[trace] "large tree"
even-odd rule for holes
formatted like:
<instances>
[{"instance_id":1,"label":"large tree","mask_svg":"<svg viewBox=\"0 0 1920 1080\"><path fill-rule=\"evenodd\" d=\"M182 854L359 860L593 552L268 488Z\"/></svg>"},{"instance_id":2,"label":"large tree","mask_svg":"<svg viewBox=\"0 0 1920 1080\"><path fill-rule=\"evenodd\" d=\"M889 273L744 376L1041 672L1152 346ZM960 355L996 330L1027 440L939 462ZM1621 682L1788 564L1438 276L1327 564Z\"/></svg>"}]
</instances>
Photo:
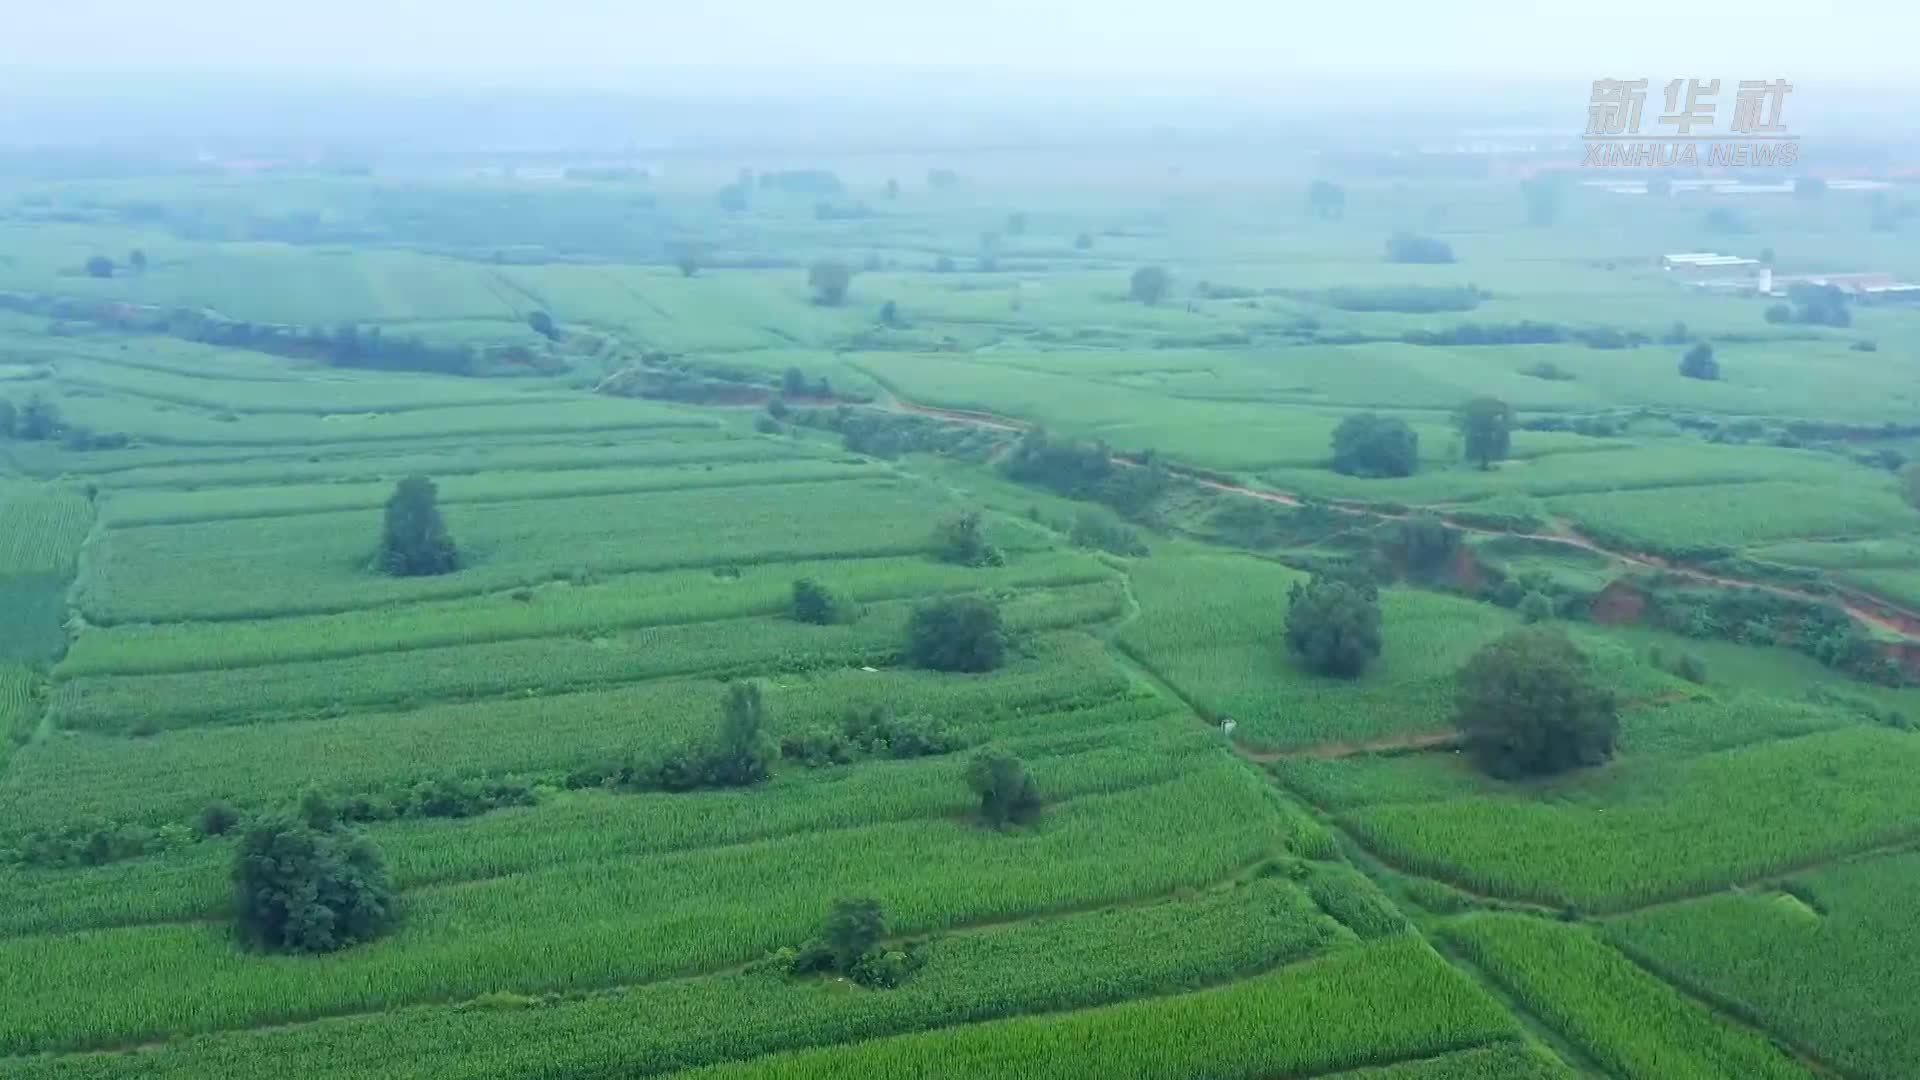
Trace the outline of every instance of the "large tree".
<instances>
[{"instance_id":1,"label":"large tree","mask_svg":"<svg viewBox=\"0 0 1920 1080\"><path fill-rule=\"evenodd\" d=\"M718 786L737 787L760 783L771 775L771 766L779 751L767 728L766 709L760 685L752 680L728 684L723 704L723 715L715 751L709 763L709 783Z\"/></svg>"},{"instance_id":2,"label":"large tree","mask_svg":"<svg viewBox=\"0 0 1920 1080\"><path fill-rule=\"evenodd\" d=\"M437 486L425 476L411 475L399 481L386 504L380 567L393 576L422 576L449 573L458 567L458 552L437 507Z\"/></svg>"},{"instance_id":3,"label":"large tree","mask_svg":"<svg viewBox=\"0 0 1920 1080\"><path fill-rule=\"evenodd\" d=\"M1331 219L1343 216L1346 202L1346 192L1343 186L1324 180L1316 180L1309 186L1307 199L1309 212L1322 219Z\"/></svg>"},{"instance_id":4,"label":"large tree","mask_svg":"<svg viewBox=\"0 0 1920 1080\"><path fill-rule=\"evenodd\" d=\"M1455 415L1455 425L1463 436L1467 458L1477 463L1483 470L1491 468L1492 462L1505 459L1509 453L1513 419L1511 407L1502 400L1488 396L1481 396L1468 401Z\"/></svg>"},{"instance_id":5,"label":"large tree","mask_svg":"<svg viewBox=\"0 0 1920 1080\"><path fill-rule=\"evenodd\" d=\"M57 406L36 394L31 396L19 414L16 424L16 433L20 439L32 441L42 441L56 438L62 430L62 423Z\"/></svg>"},{"instance_id":6,"label":"large tree","mask_svg":"<svg viewBox=\"0 0 1920 1080\"><path fill-rule=\"evenodd\" d=\"M963 596L931 600L915 608L910 618L907 654L915 665L928 669L953 672L984 672L1000 667L1007 649L1007 636L998 607L985 598Z\"/></svg>"},{"instance_id":7,"label":"large tree","mask_svg":"<svg viewBox=\"0 0 1920 1080\"><path fill-rule=\"evenodd\" d=\"M1132 275L1129 292L1130 298L1149 305L1157 304L1167 293L1171 284L1171 276L1165 268L1157 265L1139 267Z\"/></svg>"},{"instance_id":8,"label":"large tree","mask_svg":"<svg viewBox=\"0 0 1920 1080\"><path fill-rule=\"evenodd\" d=\"M1418 466L1418 441L1416 433L1403 421L1369 412L1348 415L1335 430L1332 437L1332 469L1345 474L1366 477L1404 477L1413 474Z\"/></svg>"},{"instance_id":9,"label":"large tree","mask_svg":"<svg viewBox=\"0 0 1920 1080\"><path fill-rule=\"evenodd\" d=\"M233 875L240 926L245 937L265 949L293 952L327 952L368 940L392 924L395 901L379 851L365 838L335 827L317 827L309 822L283 816L266 819L247 829L237 849Z\"/></svg>"},{"instance_id":10,"label":"large tree","mask_svg":"<svg viewBox=\"0 0 1920 1080\"><path fill-rule=\"evenodd\" d=\"M1552 172L1543 172L1524 181L1521 185L1526 204L1526 218L1529 225L1542 227L1551 225L1556 218L1563 198L1564 186L1558 175Z\"/></svg>"},{"instance_id":11,"label":"large tree","mask_svg":"<svg viewBox=\"0 0 1920 1080\"><path fill-rule=\"evenodd\" d=\"M1503 778L1547 774L1603 763L1613 752L1619 725L1614 693L1596 682L1587 659L1561 629L1543 624L1516 630L1482 649L1459 673L1455 720L1469 748L1486 771Z\"/></svg>"},{"instance_id":12,"label":"large tree","mask_svg":"<svg viewBox=\"0 0 1920 1080\"><path fill-rule=\"evenodd\" d=\"M791 613L797 621L821 625L827 625L846 621L847 609L843 601L826 586L811 578L801 578L794 581L792 587Z\"/></svg>"},{"instance_id":13,"label":"large tree","mask_svg":"<svg viewBox=\"0 0 1920 1080\"><path fill-rule=\"evenodd\" d=\"M1706 342L1697 343L1685 353L1679 366L1679 372L1683 377L1706 381L1713 381L1719 379L1720 369L1714 355L1713 347Z\"/></svg>"},{"instance_id":14,"label":"large tree","mask_svg":"<svg viewBox=\"0 0 1920 1080\"><path fill-rule=\"evenodd\" d=\"M943 561L965 566L983 567L1004 565L1005 555L986 538L983 516L976 510L966 510L944 520L936 528L933 539L939 558Z\"/></svg>"},{"instance_id":15,"label":"large tree","mask_svg":"<svg viewBox=\"0 0 1920 1080\"><path fill-rule=\"evenodd\" d=\"M969 763L967 777L969 785L979 798L982 819L997 828L1010 824L1026 824L1038 817L1042 805L1039 793L1023 762L1005 750L987 749L977 753Z\"/></svg>"},{"instance_id":16,"label":"large tree","mask_svg":"<svg viewBox=\"0 0 1920 1080\"><path fill-rule=\"evenodd\" d=\"M814 264L809 271L808 281L816 303L825 306L838 306L845 301L854 271L847 264L833 260L823 260Z\"/></svg>"},{"instance_id":17,"label":"large tree","mask_svg":"<svg viewBox=\"0 0 1920 1080\"><path fill-rule=\"evenodd\" d=\"M1325 575L1316 575L1307 583L1296 583L1290 591L1285 626L1287 647L1310 669L1321 674L1350 679L1358 677L1383 648L1377 590L1371 584Z\"/></svg>"}]
</instances>

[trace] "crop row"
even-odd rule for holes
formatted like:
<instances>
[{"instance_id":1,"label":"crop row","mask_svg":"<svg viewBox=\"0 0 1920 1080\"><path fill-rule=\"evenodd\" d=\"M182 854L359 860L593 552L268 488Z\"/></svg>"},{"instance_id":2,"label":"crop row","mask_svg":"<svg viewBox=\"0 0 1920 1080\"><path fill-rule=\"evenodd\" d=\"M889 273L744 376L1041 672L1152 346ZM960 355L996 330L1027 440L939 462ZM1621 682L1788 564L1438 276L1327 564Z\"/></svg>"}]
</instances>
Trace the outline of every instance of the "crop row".
<instances>
[{"instance_id":1,"label":"crop row","mask_svg":"<svg viewBox=\"0 0 1920 1080\"><path fill-rule=\"evenodd\" d=\"M895 821L965 817L974 801L964 781L964 756L873 762L823 771L784 765L764 787L672 794L613 794L593 790L552 794L537 806L500 810L472 819L406 820L365 826L388 860L396 886L404 889L508 875L573 863L616 860ZM208 839L158 855L88 869L0 869L0 936L213 917L229 909L230 843ZM1024 757L1045 799L1056 801L1159 783L1217 762L1218 742L1186 723L1156 716L1162 705L1150 699L1131 699L1071 714L1051 714L998 726L990 733L994 743Z\"/></svg>"},{"instance_id":2,"label":"crop row","mask_svg":"<svg viewBox=\"0 0 1920 1080\"><path fill-rule=\"evenodd\" d=\"M55 487L0 481L0 575L71 574L77 556L91 526L92 509L86 496Z\"/></svg>"},{"instance_id":3,"label":"crop row","mask_svg":"<svg viewBox=\"0 0 1920 1080\"><path fill-rule=\"evenodd\" d=\"M802 458L791 460L553 471L500 471L451 477L438 482L440 503L502 502L656 492L874 478L888 475L882 467L858 462ZM104 501L100 515L107 526L130 527L294 516L382 507L393 491L393 482L335 482L179 491L151 489L121 490Z\"/></svg>"},{"instance_id":4,"label":"crop row","mask_svg":"<svg viewBox=\"0 0 1920 1080\"><path fill-rule=\"evenodd\" d=\"M691 674L738 676L892 663L903 645L911 604L905 600L873 604L853 623L817 626L782 617L733 619L631 629L595 637L537 638L381 653L296 663L155 675L82 677L59 684L52 709L57 723L64 729L147 735L165 728L269 719L309 718L358 708L420 705L431 701L515 695L549 695L604 685ZM1008 629L1018 632L1056 629L1112 618L1124 609L1124 594L1113 582L1019 592L1001 606Z\"/></svg>"},{"instance_id":5,"label":"crop row","mask_svg":"<svg viewBox=\"0 0 1920 1080\"><path fill-rule=\"evenodd\" d=\"M1571 518L1584 529L1649 550L1678 551L1707 548L1732 548L1799 537L1848 537L1911 533L1916 522L1914 510L1901 499L1890 482L1863 471L1849 483L1815 484L1771 482L1689 488L1683 498L1666 491L1619 491L1557 497L1547 500L1548 507Z\"/></svg>"},{"instance_id":6,"label":"crop row","mask_svg":"<svg viewBox=\"0 0 1920 1080\"><path fill-rule=\"evenodd\" d=\"M1274 878L1265 878L1189 900L1052 917L935 938L925 949L925 965L898 990L871 993L762 971L710 976L550 1002L503 994L484 1000L490 1007L426 1006L263 1031L226 1033L172 1042L161 1049L109 1056L79 1055L32 1059L7 1071L18 1080L200 1080L214 1075L238 1080L282 1076L289 1061L301 1062L301 1075L322 1080L378 1076L392 1080L463 1080L539 1078L597 1080L646 1075L782 1051L1038 1012L1089 1007L1246 976L1334 945L1340 934L1299 891Z\"/></svg>"},{"instance_id":7,"label":"crop row","mask_svg":"<svg viewBox=\"0 0 1920 1080\"><path fill-rule=\"evenodd\" d=\"M1091 795L1050 809L1036 826L1007 834L955 819L890 823L689 852L564 866L476 882L417 890L404 896L401 927L389 938L322 958L250 954L219 924L162 925L10 939L0 943L1 1052L70 1049L469 997L506 987L529 993L581 991L729 967L810 935L834 896L873 896L883 904L896 931L911 934L1159 895L1216 882L1278 850L1277 811L1263 782L1234 761L1165 783L1111 795Z\"/></svg>"},{"instance_id":8,"label":"crop row","mask_svg":"<svg viewBox=\"0 0 1920 1080\"><path fill-rule=\"evenodd\" d=\"M803 1051L692 1072L688 1080L742 1080L777 1077L787 1080L856 1076L915 1077L964 1076L981 1080L1103 1080L1123 1076L1139 1080L1184 1080L1197 1076L1226 1080L1312 1075L1374 1063L1426 1057L1514 1037L1516 1024L1493 1000L1416 938L1401 937L1343 951L1230 986L1172 998L1134 1002L1073 1014L1021 1018L868 1042L851 1047Z\"/></svg>"},{"instance_id":9,"label":"crop row","mask_svg":"<svg viewBox=\"0 0 1920 1080\"><path fill-rule=\"evenodd\" d=\"M564 390L518 386L511 381L329 371L320 377L305 377L290 371L291 379L267 380L256 377L227 378L185 375L155 368L103 363L71 354L60 359L55 369L60 384L157 400L173 404L243 413L330 414L361 413L398 413L428 409L487 405L528 408L563 407L579 397Z\"/></svg>"},{"instance_id":10,"label":"crop row","mask_svg":"<svg viewBox=\"0 0 1920 1080\"><path fill-rule=\"evenodd\" d=\"M793 580L810 577L849 601L870 602L945 590L1081 584L1112 576L1112 571L1096 559L1078 553L1037 552L1015 554L1003 568L966 568L913 556L741 566L738 576L718 580L710 570L683 570L624 576L590 584L552 583L532 590L333 614L270 619L93 628L77 636L55 674L64 678L101 674L140 674L240 667L350 656L358 654L570 634L598 635L635 627L775 614L789 606Z\"/></svg>"},{"instance_id":11,"label":"crop row","mask_svg":"<svg viewBox=\"0 0 1920 1080\"><path fill-rule=\"evenodd\" d=\"M383 790L430 775L462 776L559 773L612 756L663 749L714 728L722 689L712 680L664 680L577 694L428 706L408 712L366 712L305 722L177 729L137 741L75 733L24 747L0 780L0 829L24 831L101 819L159 824L189 820L211 799L227 799L243 809L268 805L317 782L342 791ZM781 677L767 694L776 733L837 721L848 708L879 706L940 716L964 729L1113 699L1133 689L1095 641L1076 633L1037 636L1026 644L1030 653L987 677L906 670L837 670Z\"/></svg>"},{"instance_id":12,"label":"crop row","mask_svg":"<svg viewBox=\"0 0 1920 1080\"><path fill-rule=\"evenodd\" d=\"M1858 727L1675 760L1644 759L1616 764L1603 773L1551 785L1441 802L1375 806L1345 814L1341 820L1372 848L1391 861L1483 892L1594 911L1616 910L1740 884L1819 860L1920 836L1920 791L1909 781L1920 764L1920 738L1885 727Z\"/></svg>"},{"instance_id":13,"label":"crop row","mask_svg":"<svg viewBox=\"0 0 1920 1080\"><path fill-rule=\"evenodd\" d=\"M40 677L32 670L24 667L0 665L0 774L4 773L7 762L16 747L26 742L38 724L39 707L34 694Z\"/></svg>"},{"instance_id":14,"label":"crop row","mask_svg":"<svg viewBox=\"0 0 1920 1080\"><path fill-rule=\"evenodd\" d=\"M1534 1045L1515 1040L1398 1064L1344 1072L1328 1076L1325 1080L1573 1080L1576 1074L1561 1061Z\"/></svg>"},{"instance_id":15,"label":"crop row","mask_svg":"<svg viewBox=\"0 0 1920 1080\"><path fill-rule=\"evenodd\" d=\"M369 565L380 541L380 511L358 511L109 531L94 545L75 589L75 604L95 623L249 618L344 611L406 601L480 594L571 576L799 559L903 554L927 549L932 525L946 505L933 491L903 482L871 481L799 484L451 506L444 513L464 564L458 572L432 577L393 578L373 572ZM1010 548L1030 533L1009 525L995 539Z\"/></svg>"},{"instance_id":16,"label":"crop row","mask_svg":"<svg viewBox=\"0 0 1920 1080\"><path fill-rule=\"evenodd\" d=\"M1912 959L1920 950L1920 929L1913 916L1913 898L1920 887L1920 854L1908 853L1842 863L1795 877L1779 892L1752 891L1705 898L1620 918L1608 928L1617 942L1651 966L1703 996L1722 1002L1800 1045L1844 1074L1886 1080L1912 1076L1920 1055L1920 1001Z\"/></svg>"},{"instance_id":17,"label":"crop row","mask_svg":"<svg viewBox=\"0 0 1920 1080\"><path fill-rule=\"evenodd\" d=\"M1476 648L1511 625L1509 616L1496 608L1429 592L1390 589L1382 597L1383 653L1363 678L1351 682L1317 676L1298 666L1284 645L1288 587L1303 578L1298 572L1250 557L1207 554L1188 557L1157 556L1130 569L1141 613L1118 638L1129 653L1209 713L1236 719L1239 739L1263 749L1363 739L1446 727L1451 710L1454 672Z\"/></svg>"},{"instance_id":18,"label":"crop row","mask_svg":"<svg viewBox=\"0 0 1920 1080\"><path fill-rule=\"evenodd\" d=\"M500 441L464 439L447 442L425 441L399 446L387 443L291 445L279 447L149 446L124 448L109 455L77 456L34 445L16 449L17 464L34 475L65 473L81 476L103 489L138 488L176 489L333 481L367 481L414 473L436 476L467 475L498 470L581 469L599 467L790 459L808 454L806 444L746 436L718 427L652 429L629 433L514 437Z\"/></svg>"},{"instance_id":19,"label":"crop row","mask_svg":"<svg viewBox=\"0 0 1920 1080\"><path fill-rule=\"evenodd\" d=\"M430 440L598 433L643 433L666 429L714 427L715 420L668 406L635 400L587 397L531 408L521 405L473 405L393 413L369 412L320 415L296 414L239 414L191 409L136 396L98 393L65 397L60 402L64 419L95 431L124 433L143 440L186 446L268 446L383 443L399 446Z\"/></svg>"},{"instance_id":20,"label":"crop row","mask_svg":"<svg viewBox=\"0 0 1920 1080\"><path fill-rule=\"evenodd\" d=\"M1536 1014L1561 1031L1612 1075L1627 1080L1718 1080L1727 1076L1747 1080L1807 1080L1813 1075L1764 1039L1720 1020L1607 945L1586 928L1515 915L1484 914L1449 922L1444 933Z\"/></svg>"}]
</instances>

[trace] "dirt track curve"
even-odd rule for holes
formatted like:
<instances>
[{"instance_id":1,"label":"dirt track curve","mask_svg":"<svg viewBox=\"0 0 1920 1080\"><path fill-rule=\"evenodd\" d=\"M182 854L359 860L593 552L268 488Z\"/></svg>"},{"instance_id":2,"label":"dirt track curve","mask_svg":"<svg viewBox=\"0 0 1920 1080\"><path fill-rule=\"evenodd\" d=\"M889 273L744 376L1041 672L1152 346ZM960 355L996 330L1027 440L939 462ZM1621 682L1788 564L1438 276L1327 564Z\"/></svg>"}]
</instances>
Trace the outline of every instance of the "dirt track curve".
<instances>
[{"instance_id":1,"label":"dirt track curve","mask_svg":"<svg viewBox=\"0 0 1920 1080\"><path fill-rule=\"evenodd\" d=\"M1711 573L1653 555L1607 547L1567 526L1556 532L1522 532L1466 523L1441 512L1440 519L1463 532L1562 545L1587 551L1619 562L1722 587L1751 589L1812 603L1838 603L1853 618L1920 646L1920 614L1868 593L1835 585L1830 596L1772 583ZM920 404L890 392L878 407L1009 432L1025 432L1031 425L1016 419L979 411L948 409ZM1292 507L1303 506L1306 500L1295 493L1215 480L1175 466L1168 466L1169 471L1205 488ZM1417 511L1390 512L1351 502L1322 500L1320 504L1338 512L1383 520L1407 520ZM1117 454L1115 460L1132 467L1139 462Z\"/></svg>"}]
</instances>

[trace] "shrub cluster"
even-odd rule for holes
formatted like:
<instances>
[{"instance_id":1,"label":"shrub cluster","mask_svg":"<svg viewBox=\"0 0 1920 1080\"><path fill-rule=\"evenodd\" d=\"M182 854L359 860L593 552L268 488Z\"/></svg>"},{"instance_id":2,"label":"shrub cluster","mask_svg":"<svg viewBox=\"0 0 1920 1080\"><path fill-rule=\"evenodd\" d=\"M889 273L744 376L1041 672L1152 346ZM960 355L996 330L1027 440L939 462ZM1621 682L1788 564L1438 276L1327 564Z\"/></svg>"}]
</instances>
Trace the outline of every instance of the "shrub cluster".
<instances>
[{"instance_id":1,"label":"shrub cluster","mask_svg":"<svg viewBox=\"0 0 1920 1080\"><path fill-rule=\"evenodd\" d=\"M781 757L811 766L846 764L864 757L906 759L951 753L967 746L967 740L939 718L916 714L898 716L885 707L877 706L849 710L838 727L816 726L785 736L780 743Z\"/></svg>"}]
</instances>

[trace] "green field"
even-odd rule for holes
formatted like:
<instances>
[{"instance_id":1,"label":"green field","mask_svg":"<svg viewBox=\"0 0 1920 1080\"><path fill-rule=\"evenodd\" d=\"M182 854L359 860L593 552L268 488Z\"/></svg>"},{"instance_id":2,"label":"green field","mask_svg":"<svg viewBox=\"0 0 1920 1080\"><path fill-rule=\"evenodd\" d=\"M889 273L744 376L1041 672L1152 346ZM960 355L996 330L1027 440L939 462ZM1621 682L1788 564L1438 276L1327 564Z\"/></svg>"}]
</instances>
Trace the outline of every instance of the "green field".
<instances>
[{"instance_id":1,"label":"green field","mask_svg":"<svg viewBox=\"0 0 1920 1080\"><path fill-rule=\"evenodd\" d=\"M1661 252L1767 250L1780 274L1920 271L1910 239L1867 223L1911 214L1907 188L1744 199L1737 233L1702 221L1731 195L1631 199L1562 178L1552 222L1526 226L1525 167L1440 174L1433 154L1227 155L1171 137L1151 153L849 150L789 163L675 142L650 174L508 150L408 157L382 168L93 174L77 157L35 172L0 152L0 992L0 1076L36 1079L957 1077L1302 1080L1752 1080L1920 1076L1907 897L1920 876L1920 616L1920 552L1910 484L1920 311L1855 297L1845 327L1767 319L1765 297L1687 288ZM1495 710L1517 727L1605 699L1618 715L1606 745L1559 772L1513 776L1457 729L1483 649L1532 625L1566 632L1593 696L1567 690L1551 657L1508 676ZM382 865L274 894L304 914L385 877L392 916L344 947L289 952L261 934L259 875L324 863L352 834ZM1481 463L1455 412L1482 394L1511 406L1507 447ZM1288 638L1319 596L1338 603L1348 670ZM1355 467L1333 434L1361 411L1393 435L1393 468ZM1456 262L1387 262L1382 241L1409 230L1451 245ZM1682 377L1682 354L1711 344L1719 378ZM1315 179L1341 185L1341 213L1308 210ZM1165 269L1164 295L1134 295L1136 270ZM884 923L840 940L866 900ZM314 846L257 857L268 834Z\"/></svg>"}]
</instances>

